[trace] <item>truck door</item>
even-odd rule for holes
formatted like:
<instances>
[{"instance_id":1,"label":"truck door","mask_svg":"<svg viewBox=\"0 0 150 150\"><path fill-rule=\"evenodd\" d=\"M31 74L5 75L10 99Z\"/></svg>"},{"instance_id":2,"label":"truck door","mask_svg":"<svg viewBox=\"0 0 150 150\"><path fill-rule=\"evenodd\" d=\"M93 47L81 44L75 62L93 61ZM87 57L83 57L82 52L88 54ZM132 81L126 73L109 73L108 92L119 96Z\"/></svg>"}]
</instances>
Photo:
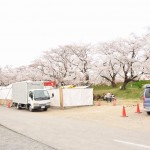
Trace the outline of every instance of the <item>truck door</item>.
<instances>
[{"instance_id":1,"label":"truck door","mask_svg":"<svg viewBox=\"0 0 150 150\"><path fill-rule=\"evenodd\" d=\"M30 91L29 94L28 99L28 103L31 104L33 103L33 92Z\"/></svg>"}]
</instances>

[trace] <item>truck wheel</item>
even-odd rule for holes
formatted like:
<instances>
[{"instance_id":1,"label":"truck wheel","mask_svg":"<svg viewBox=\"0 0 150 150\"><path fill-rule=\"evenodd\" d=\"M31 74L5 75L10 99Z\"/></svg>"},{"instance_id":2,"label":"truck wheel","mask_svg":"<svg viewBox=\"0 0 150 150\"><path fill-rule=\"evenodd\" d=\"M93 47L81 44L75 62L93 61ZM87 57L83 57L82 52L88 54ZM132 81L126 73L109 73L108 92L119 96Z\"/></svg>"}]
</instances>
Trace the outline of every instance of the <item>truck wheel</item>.
<instances>
[{"instance_id":1,"label":"truck wheel","mask_svg":"<svg viewBox=\"0 0 150 150\"><path fill-rule=\"evenodd\" d=\"M28 111L33 112L33 110L30 104L29 109L30 110Z\"/></svg>"},{"instance_id":2,"label":"truck wheel","mask_svg":"<svg viewBox=\"0 0 150 150\"><path fill-rule=\"evenodd\" d=\"M47 111L47 108L42 109L45 111Z\"/></svg>"},{"instance_id":3,"label":"truck wheel","mask_svg":"<svg viewBox=\"0 0 150 150\"><path fill-rule=\"evenodd\" d=\"M148 115L150 115L150 112L147 112Z\"/></svg>"},{"instance_id":4,"label":"truck wheel","mask_svg":"<svg viewBox=\"0 0 150 150\"><path fill-rule=\"evenodd\" d=\"M19 111L20 107L18 103L17 106L16 106Z\"/></svg>"}]
</instances>

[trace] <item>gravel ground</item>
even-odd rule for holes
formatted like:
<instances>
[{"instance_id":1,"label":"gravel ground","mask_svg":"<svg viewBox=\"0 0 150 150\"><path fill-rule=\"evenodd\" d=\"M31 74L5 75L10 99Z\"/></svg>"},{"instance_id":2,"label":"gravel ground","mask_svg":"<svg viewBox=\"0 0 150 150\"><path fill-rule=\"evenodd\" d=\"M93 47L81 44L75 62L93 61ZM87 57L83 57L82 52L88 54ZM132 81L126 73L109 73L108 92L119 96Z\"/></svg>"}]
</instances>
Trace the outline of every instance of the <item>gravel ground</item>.
<instances>
[{"instance_id":1,"label":"gravel ground","mask_svg":"<svg viewBox=\"0 0 150 150\"><path fill-rule=\"evenodd\" d=\"M54 150L54 149L37 141L34 140L23 135L19 134L18 133L11 130L0 125L0 150Z\"/></svg>"}]
</instances>

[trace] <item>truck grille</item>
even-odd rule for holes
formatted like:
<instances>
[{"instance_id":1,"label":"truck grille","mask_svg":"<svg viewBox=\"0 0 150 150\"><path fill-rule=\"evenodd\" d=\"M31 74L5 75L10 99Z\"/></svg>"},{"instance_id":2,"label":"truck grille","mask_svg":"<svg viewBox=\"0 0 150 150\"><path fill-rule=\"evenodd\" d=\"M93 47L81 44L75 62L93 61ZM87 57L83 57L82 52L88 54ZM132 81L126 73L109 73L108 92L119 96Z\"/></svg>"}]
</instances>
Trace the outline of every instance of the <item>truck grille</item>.
<instances>
[{"instance_id":1,"label":"truck grille","mask_svg":"<svg viewBox=\"0 0 150 150\"><path fill-rule=\"evenodd\" d=\"M39 106L46 106L46 104L39 104Z\"/></svg>"}]
</instances>

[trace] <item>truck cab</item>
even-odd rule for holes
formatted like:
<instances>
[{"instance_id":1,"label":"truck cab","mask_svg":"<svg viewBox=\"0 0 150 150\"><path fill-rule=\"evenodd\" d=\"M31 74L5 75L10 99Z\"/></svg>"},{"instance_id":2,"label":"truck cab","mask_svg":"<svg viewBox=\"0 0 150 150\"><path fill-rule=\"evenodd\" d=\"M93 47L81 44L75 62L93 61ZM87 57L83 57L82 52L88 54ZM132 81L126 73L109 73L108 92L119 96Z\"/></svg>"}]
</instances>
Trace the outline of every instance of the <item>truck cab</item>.
<instances>
[{"instance_id":1,"label":"truck cab","mask_svg":"<svg viewBox=\"0 0 150 150\"><path fill-rule=\"evenodd\" d=\"M30 90L28 96L28 108L31 112L32 111L35 109L44 109L42 110L47 111L48 108L50 108L50 97L48 91L43 89L37 89L35 90Z\"/></svg>"}]
</instances>

